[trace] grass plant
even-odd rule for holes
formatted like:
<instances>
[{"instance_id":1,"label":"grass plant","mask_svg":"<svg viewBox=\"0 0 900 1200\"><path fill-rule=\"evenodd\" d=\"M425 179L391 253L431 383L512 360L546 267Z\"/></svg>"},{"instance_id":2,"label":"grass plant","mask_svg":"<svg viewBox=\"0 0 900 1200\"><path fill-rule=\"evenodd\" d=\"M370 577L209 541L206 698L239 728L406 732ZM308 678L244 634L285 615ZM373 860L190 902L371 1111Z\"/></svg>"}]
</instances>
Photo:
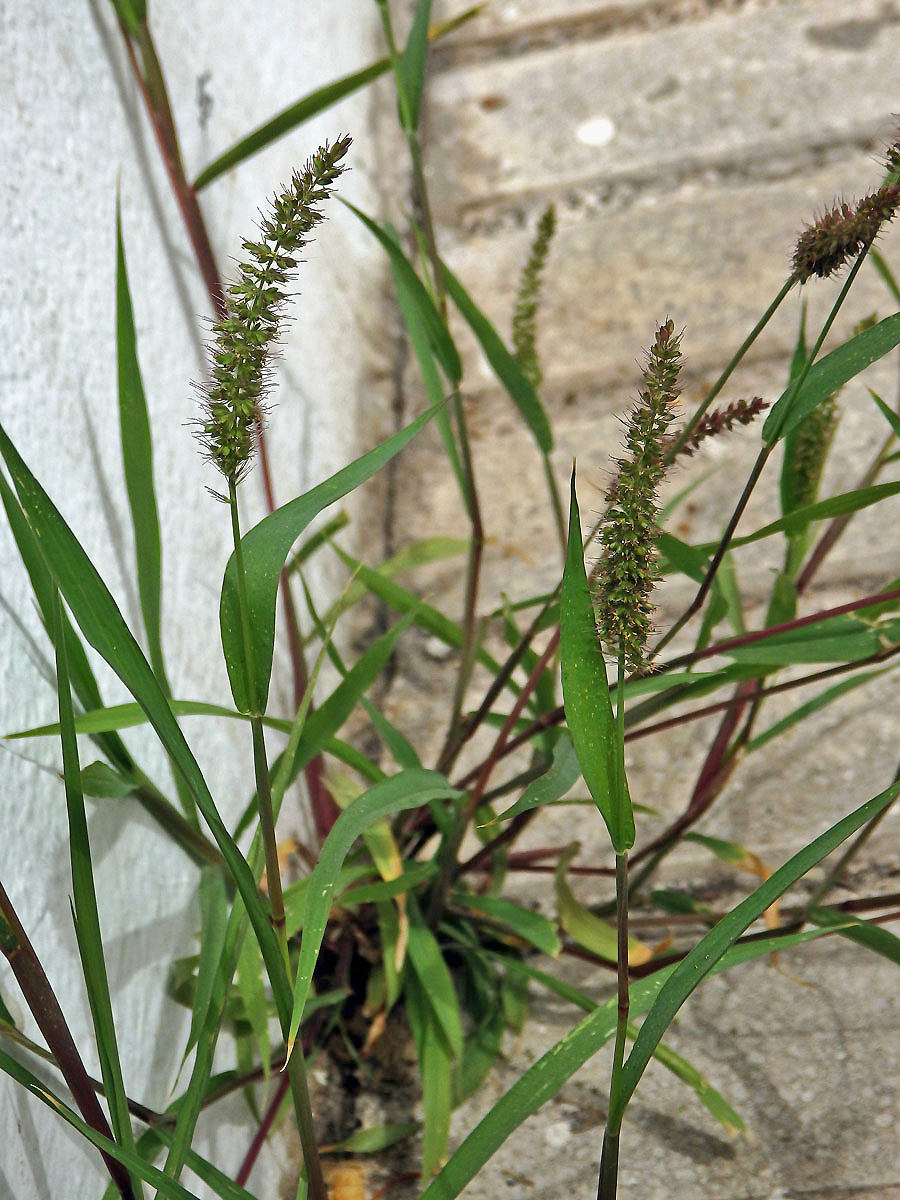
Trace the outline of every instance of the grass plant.
<instances>
[{"instance_id":1,"label":"grass plant","mask_svg":"<svg viewBox=\"0 0 900 1200\"><path fill-rule=\"evenodd\" d=\"M304 1153L296 1195L328 1200L323 1153L370 1153L420 1133L420 1200L459 1197L503 1141L609 1042L613 1051L597 1200L617 1196L619 1159L628 1159L627 1108L653 1056L732 1134L746 1126L725 1096L664 1041L681 1006L706 977L809 942L840 937L900 965L894 896L828 904L829 893L900 793L897 776L876 797L847 796L844 815L770 874L750 850L696 830L746 760L848 692L884 677L900 649L900 582L891 575L838 606L816 610L804 604L811 580L857 515L896 496L900 409L874 397L885 441L853 490L823 495L824 467L839 438L840 390L900 344L900 310L835 340L833 323L860 272L874 262L896 308L900 289L872 243L900 205L900 139L888 149L885 182L856 203L840 201L801 233L782 287L701 401L679 417L680 370L691 341L673 313L658 324L594 540L583 522L575 483L609 464L581 461L572 469L566 521L549 416L541 398L540 291L553 259L554 210L543 213L511 307L512 337L504 339L441 256L419 133L430 44L479 14L474 8L436 27L423 0L401 44L388 0L377 0L385 54L369 66L300 99L189 179L145 4L113 0L127 51L215 316L195 432L223 479L222 519L230 524L233 547L220 582L219 627L232 704L174 697L167 672L152 427L139 366L124 233L118 211L110 287L115 292L121 442L135 546L142 629L130 628L92 559L0 425L0 496L55 657L58 721L10 735L59 739L69 832L73 917L103 1079L90 1078L52 987L52 964L41 963L9 898L0 886L0 946L44 1042L30 1041L0 1003L0 1068L96 1147L110 1179L105 1197L188 1197L186 1167L222 1200L247 1199L250 1171L271 1128L292 1112ZM243 241L235 281L223 284L202 213L201 193L263 147L352 92L390 74L414 198L404 231L343 201L382 247L427 403L415 420L306 492L276 506L266 446L266 399L299 253L336 203L352 153L349 136L317 148ZM91 800L142 806L179 848L196 881L202 924L199 954L176 946L170 992L191 1011L181 1078L165 1112L150 1111L123 1078L86 816ZM556 587L504 603L483 591L488 528L465 404L459 325L474 336L535 446L534 470L565 556ZM361 562L342 536L348 518L327 511L387 466L433 422L465 515L458 539L430 537L379 563ZM324 1148L307 1082L307 1061L342 1046L362 1063L393 1021L408 1027L420 1066L424 1118L349 1132L345 1142ZM716 542L691 544L675 535L657 496L665 471L740 427L759 437L759 453ZM374 698L400 641L420 629L455 655L456 674L434 763ZM671 779L687 800L680 816L648 837L626 775L626 744L715 714L719 719L696 780ZM790 293L844 271L830 314L808 344L805 317L781 397L716 399ZM528 1069L451 1152L450 1112L478 1089L502 1054L505 1031L523 1028L530 989L544 989L571 1004L581 1020ZM190 715L246 724L254 766L241 819L226 823L179 722ZM709 913L687 893L653 888L662 860L693 841L761 882L728 912ZM605 859L577 868L605 879L610 894L602 912L583 907L569 882L578 845L516 846L547 808L570 803L579 823L602 818L610 846ZM233 1178L203 1153L199 1114L239 1087L248 1096L247 1154ZM764 623L749 629L734 570L743 546L768 543L774 568ZM312 831L298 879L282 879L279 813L288 788L302 788ZM450 613L396 577L465 554L462 611ZM347 571L344 595L322 614L302 575L313 555L329 555ZM126 742L129 727L150 725L174 768L168 790L153 783ZM777 451L781 461L779 517L746 533L744 510ZM602 1002L564 982L554 964L562 951L585 957L617 994ZM652 593L657 581L680 577L695 590L683 612L657 637ZM346 624L368 599L387 617L379 636L349 660ZM237 498L257 459L270 512L242 530ZM557 911L545 916L524 900L520 871L553 871ZM773 920L774 905L836 850L842 856L807 900ZM628 918L636 911L673 922L674 940L656 952L632 935ZM293 710L269 712L270 679L279 659L292 670ZM94 669L99 658L121 679L134 701L105 706ZM796 691L803 701L762 729L770 697ZM213 1074L214 1053L225 1031L236 1062L227 1080ZM679 933L676 912L707 929L693 945ZM275 642L278 594L286 608L286 645ZM69 1093L45 1086L47 1062ZM500 658L484 634L502 629Z\"/></svg>"}]
</instances>

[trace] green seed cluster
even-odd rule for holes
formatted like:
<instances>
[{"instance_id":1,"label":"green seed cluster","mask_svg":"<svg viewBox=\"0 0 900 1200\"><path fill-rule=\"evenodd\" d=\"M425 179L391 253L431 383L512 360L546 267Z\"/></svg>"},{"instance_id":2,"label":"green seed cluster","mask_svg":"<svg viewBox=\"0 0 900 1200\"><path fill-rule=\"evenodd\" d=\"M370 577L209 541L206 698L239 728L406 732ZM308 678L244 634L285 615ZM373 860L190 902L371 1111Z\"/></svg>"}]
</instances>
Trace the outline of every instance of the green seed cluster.
<instances>
[{"instance_id":1,"label":"green seed cluster","mask_svg":"<svg viewBox=\"0 0 900 1200\"><path fill-rule=\"evenodd\" d=\"M211 383L205 391L199 435L208 457L225 477L235 484L250 466L254 452L256 431L265 413L264 397L269 380L268 355L278 336L280 318L290 272L298 265L296 256L308 242L310 233L324 216L316 206L329 197L331 188L345 168L340 163L350 146L350 137L344 137L331 146L327 142L292 179L289 187L273 199L269 214L261 217L258 240L244 240L241 244L247 258L238 267L238 279L227 288L224 316L212 325L215 339L211 353Z\"/></svg>"},{"instance_id":2,"label":"green seed cluster","mask_svg":"<svg viewBox=\"0 0 900 1200\"><path fill-rule=\"evenodd\" d=\"M652 604L649 600L656 577L657 490L665 471L663 459L665 434L674 417L673 406L680 392L678 382L682 361L680 350L681 335L675 335L673 322L669 320L659 327L643 373L644 386L632 410L625 439L627 456L617 460L618 473L607 492L607 506L599 535L604 549L597 571L598 631L611 657L623 653L628 667L638 671L643 665L645 645L651 631Z\"/></svg>"},{"instance_id":3,"label":"green seed cluster","mask_svg":"<svg viewBox=\"0 0 900 1200\"><path fill-rule=\"evenodd\" d=\"M791 469L792 475L790 491L793 507L802 508L815 502L822 474L837 424L839 412L835 396L831 396L811 411L789 437L793 438L793 453L791 457Z\"/></svg>"},{"instance_id":4,"label":"green seed cluster","mask_svg":"<svg viewBox=\"0 0 900 1200\"><path fill-rule=\"evenodd\" d=\"M515 349L515 357L529 381L536 387L541 383L542 375L536 345L536 318L543 272L551 241L556 229L555 208L551 203L541 216L527 262L521 276L516 299L512 323L512 338Z\"/></svg>"}]
</instances>

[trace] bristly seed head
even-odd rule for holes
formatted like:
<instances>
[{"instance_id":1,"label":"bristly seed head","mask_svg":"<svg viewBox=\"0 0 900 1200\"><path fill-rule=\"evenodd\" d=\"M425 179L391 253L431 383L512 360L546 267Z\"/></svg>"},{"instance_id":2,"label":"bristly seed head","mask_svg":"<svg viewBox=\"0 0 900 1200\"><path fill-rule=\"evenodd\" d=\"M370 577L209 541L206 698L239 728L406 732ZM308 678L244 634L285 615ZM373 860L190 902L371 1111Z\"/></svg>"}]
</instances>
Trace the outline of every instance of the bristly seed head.
<instances>
[{"instance_id":1,"label":"bristly seed head","mask_svg":"<svg viewBox=\"0 0 900 1200\"><path fill-rule=\"evenodd\" d=\"M900 207L900 184L892 182L867 195L854 206L844 201L838 202L804 230L798 239L792 261L792 274L801 285L814 275L825 279L839 270L850 260L855 258L874 241L883 224L891 221ZM900 135L888 147L885 168L893 180L900 174Z\"/></svg>"},{"instance_id":2,"label":"bristly seed head","mask_svg":"<svg viewBox=\"0 0 900 1200\"><path fill-rule=\"evenodd\" d=\"M718 408L704 414L691 435L679 448L678 453L691 458L704 440L727 432L731 432L736 425L748 425L761 413L769 407L769 403L757 396L749 400L741 398L728 404L725 408ZM665 438L664 453L669 454L681 435L679 431Z\"/></svg>"},{"instance_id":3,"label":"bristly seed head","mask_svg":"<svg viewBox=\"0 0 900 1200\"><path fill-rule=\"evenodd\" d=\"M600 533L603 552L597 571L596 592L599 634L611 657L622 653L629 668L637 671L643 666L644 649L651 630L652 605L649 598L656 578L657 490L665 471L663 459L665 434L675 415L673 407L680 392L678 381L682 364L680 334L676 336L671 318L659 327L643 373L645 383L631 414L625 439L628 456L617 460L618 473L607 492L607 506Z\"/></svg>"},{"instance_id":4,"label":"bristly seed head","mask_svg":"<svg viewBox=\"0 0 900 1200\"><path fill-rule=\"evenodd\" d=\"M248 469L253 458L256 431L265 413L265 393L269 382L268 363L271 347L276 343L289 274L297 265L296 255L308 244L311 231L324 217L316 205L329 197L332 187L345 168L340 163L352 141L345 136L330 146L326 142L291 180L290 186L272 200L269 214L260 217L259 240L243 240L242 247L248 257L238 267L238 279L227 288L224 316L213 324L214 343L210 353L212 382L206 387L198 434L208 457L229 481L236 483Z\"/></svg>"},{"instance_id":5,"label":"bristly seed head","mask_svg":"<svg viewBox=\"0 0 900 1200\"><path fill-rule=\"evenodd\" d=\"M552 239L556 229L555 207L551 203L543 213L538 223L536 235L520 279L515 304L512 325L512 335L516 359L526 376L536 389L541 383L542 375L536 342L536 322L543 272Z\"/></svg>"}]
</instances>

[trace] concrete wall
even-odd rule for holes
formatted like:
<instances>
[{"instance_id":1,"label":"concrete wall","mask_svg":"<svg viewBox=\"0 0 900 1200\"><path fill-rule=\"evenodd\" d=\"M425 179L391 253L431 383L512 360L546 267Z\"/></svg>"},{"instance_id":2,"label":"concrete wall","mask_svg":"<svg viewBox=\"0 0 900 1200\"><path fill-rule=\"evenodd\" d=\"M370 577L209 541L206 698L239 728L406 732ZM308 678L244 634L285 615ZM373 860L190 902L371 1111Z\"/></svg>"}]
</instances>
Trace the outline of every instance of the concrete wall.
<instances>
[{"instance_id":1,"label":"concrete wall","mask_svg":"<svg viewBox=\"0 0 900 1200\"><path fill-rule=\"evenodd\" d=\"M507 330L517 275L543 205L555 201L561 226L548 268L541 344L561 482L577 452L584 514L597 510L624 411L639 382L639 353L666 314L685 327L687 406L701 394L785 278L795 234L837 194L858 195L879 180L878 151L895 129L898 4L884 0L629 0L497 0L483 16L435 52L424 117L426 153L443 251L498 328ZM8 348L2 419L98 563L130 619L137 614L115 424L113 338L113 205L118 168L141 355L157 440L166 576L166 646L177 693L227 702L214 612L228 535L186 428L203 359L194 318L207 304L106 8L68 2L5 11L4 91L16 104L4 140L5 307L19 336ZM652 1067L630 1112L623 1143L623 1194L645 1197L842 1197L855 1188L865 1200L900 1197L895 1140L897 1013L894 967L830 945L811 956L783 958L783 975L762 964L711 982L685 1010L671 1043L710 1076L749 1121L755 1138L729 1142L676 1082ZM422 389L398 347L392 308L374 301L381 262L354 226L336 213L309 252L270 439L284 498L352 457L355 421L382 429L419 411ZM157 2L152 15L190 167L195 169L281 105L373 56L377 12L369 0L289 6ZM184 1015L158 998L168 958L193 948L195 875L141 814L98 805L91 818L129 1090L161 1106L173 1081ZM847 698L760 763L750 760L702 828L747 844L772 865L888 782L898 756L893 678ZM560 566L534 449L462 328L468 406L489 534L482 608L555 584ZM71 933L64 815L53 746L28 745L26 759L5 754L0 870L85 1046L89 1027ZM261 200L320 139L348 129L358 139L343 194L364 204L406 196L405 157L387 91L376 115L362 98L216 183L202 201L221 261L234 253ZM470 1193L593 1196L609 1064L593 1062L503 1149ZM0 1116L0 1197L94 1194L96 1158L12 1088ZM464 529L459 501L433 431L409 450L387 496L367 507L364 545L369 562L416 537ZM2 531L2 729L53 719L54 699L39 656L42 636L8 538ZM403 641L387 703L390 714L426 747L436 742L457 666L414 632ZM629 754L634 796L669 817L679 811L712 729L694 725ZM717 468L675 529L685 539L714 537L757 448L752 431L679 471L672 491ZM822 607L898 573L894 527L882 519L836 550L808 601ZM538 1000L530 1033L453 1123L460 1137L534 1056L572 1025L572 1012ZM189 725L188 734L226 814L241 807L249 755L236 730ZM800 311L794 296L724 398L780 393ZM849 389L829 486L851 487L883 433L863 387ZM738 894L733 878L690 851L667 863L662 879L683 887L706 879L715 902ZM874 890L900 869L894 816L869 846L857 885ZM540 840L582 839L586 863L607 861L600 821L566 816ZM239 1161L247 1139L227 1120L207 1128L208 1145L227 1167ZM755 621L773 563L762 550L739 568ZM424 585L453 616L460 610L460 566L434 571ZM839 329L892 302L869 272ZM763 486L746 517L748 529L776 514L776 489ZM829 282L809 289L811 329L837 293ZM149 738L128 737L161 779L166 770ZM662 596L661 626L689 596L677 588ZM606 981L577 968L572 980L601 997ZM551 889L529 878L522 893L552 907ZM892 367L870 381L888 399L897 393ZM250 1183L275 1196L277 1165ZM607 898L602 885L578 881L584 902ZM882 250L897 263L895 234L887 234ZM435 0L435 19L462 7ZM103 675L108 700L125 698ZM214 99L206 120L198 95Z\"/></svg>"},{"instance_id":2,"label":"concrete wall","mask_svg":"<svg viewBox=\"0 0 900 1200\"><path fill-rule=\"evenodd\" d=\"M139 627L131 538L118 441L114 328L116 183L120 179L125 242L144 380L153 426L163 548L165 650L176 695L230 702L218 636L218 591L229 543L227 511L204 490L214 475L201 461L189 424L197 409L191 382L202 378L204 325L210 309L107 0L51 0L34 5L0 4L4 112L0 193L3 263L0 290L7 331L1 404L4 425L91 555L135 630ZM377 10L370 0L297 4L153 0L149 8L190 175L275 112L315 87L370 62L378 49ZM92 804L89 819L128 1092L157 1108L168 1103L187 1026L185 1013L162 996L168 961L196 950L195 870L135 805ZM360 439L358 407L373 335L371 289L381 267L380 249L337 203L306 256L279 371L269 436L278 496L284 502L351 459ZM54 743L4 743L0 765L0 875L48 971L90 1069L98 1070L72 931L65 809ZM366 208L373 205L370 93L348 101L213 184L201 199L217 256L226 273L267 198L324 139L349 131L356 140L341 193ZM21 1200L99 1196L104 1172L95 1152L4 1077L0 1110L0 1197ZM55 719L54 689L48 679L47 645L4 519L0 524L0 729L7 731ZM244 731L221 722L191 721L185 730L228 821L246 802L250 762ZM236 1103L206 1128L205 1144L227 1169L236 1169L251 1138ZM171 776L152 738L139 731L126 737L150 773L169 789ZM247 523L263 515L259 472L244 487ZM4 962L0 975L4 998L17 1013L25 1009ZM105 699L111 703L127 699L121 686L100 668ZM274 684L273 708L290 694L283 669ZM250 1183L274 1196L278 1169ZM335 579L312 573L319 596L327 597Z\"/></svg>"}]
</instances>

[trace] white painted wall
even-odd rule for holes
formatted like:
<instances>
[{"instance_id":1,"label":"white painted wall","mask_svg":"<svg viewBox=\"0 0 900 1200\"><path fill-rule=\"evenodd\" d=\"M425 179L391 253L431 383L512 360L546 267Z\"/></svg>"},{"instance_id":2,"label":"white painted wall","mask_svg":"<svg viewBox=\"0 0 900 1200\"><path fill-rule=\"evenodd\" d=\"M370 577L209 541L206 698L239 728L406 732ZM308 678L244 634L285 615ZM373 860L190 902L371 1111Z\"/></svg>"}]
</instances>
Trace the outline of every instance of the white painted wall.
<instances>
[{"instance_id":1,"label":"white painted wall","mask_svg":"<svg viewBox=\"0 0 900 1200\"><path fill-rule=\"evenodd\" d=\"M230 699L218 641L217 598L228 543L227 512L204 491L214 481L186 424L196 412L191 381L202 377L202 323L209 306L106 0L0 0L2 125L0 306L5 326L0 413L7 430L81 539L134 627L138 627L131 544L117 432L114 338L114 208L117 176L121 178L124 232L145 385L155 436L155 465L163 537L165 646L175 694L227 703ZM369 0L314 0L287 5L274 0L150 0L151 18L190 174L266 118L309 90L369 62L378 52L377 7ZM184 1012L162 998L167 962L196 948L195 870L134 804L92 806L90 824L127 1089L153 1107L167 1104L187 1026ZM382 262L368 235L337 204L306 257L269 434L281 502L352 458L370 329L364 327ZM55 744L17 742L0 750L0 875L50 975L90 1070L98 1070L69 913L69 871L64 803ZM351 99L211 186L201 199L220 264L228 265L263 201L321 141L349 131L357 139L341 194L371 209L370 92ZM35 1101L4 1079L0 1086L0 1199L37 1200L100 1196L105 1178L99 1157ZM4 519L0 526L0 730L7 731L55 719L55 694L48 682L47 645ZM237 726L193 720L185 729L225 816L232 819L247 798L248 747ZM207 1147L225 1169L236 1168L251 1134L225 1120L209 1123ZM139 733L126 737L151 774L168 786L168 769L152 738ZM3 961L0 988L31 1034L35 1028ZM250 1180L261 1196L275 1196L278 1169L272 1163ZM250 476L248 521L261 515L261 482ZM108 703L127 699L121 685L99 670ZM213 102L205 119L198 98L202 90Z\"/></svg>"}]
</instances>

